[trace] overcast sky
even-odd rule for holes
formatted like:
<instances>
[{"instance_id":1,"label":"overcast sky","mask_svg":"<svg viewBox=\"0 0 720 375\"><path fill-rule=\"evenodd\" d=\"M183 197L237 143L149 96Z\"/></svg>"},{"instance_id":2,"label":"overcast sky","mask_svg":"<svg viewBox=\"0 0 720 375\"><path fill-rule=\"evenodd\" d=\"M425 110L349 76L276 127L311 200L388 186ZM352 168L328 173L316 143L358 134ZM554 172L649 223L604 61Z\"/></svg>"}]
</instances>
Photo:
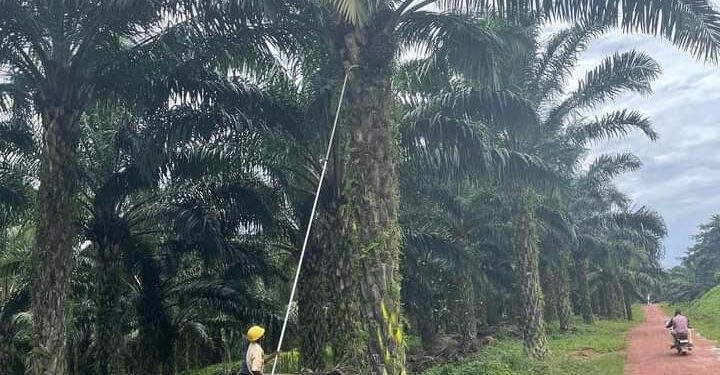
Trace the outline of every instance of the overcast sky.
<instances>
[{"instance_id":1,"label":"overcast sky","mask_svg":"<svg viewBox=\"0 0 720 375\"><path fill-rule=\"evenodd\" d=\"M580 70L584 71L596 65L603 57L618 51L634 49L647 53L659 63L664 73L653 85L654 92L652 96L627 95L616 101L616 105L636 109L651 118L655 128L660 134L660 139L653 143L643 136L637 134L609 144L597 145L594 152L633 152L641 158L645 165L642 170L618 178L618 185L640 205L647 205L659 211L665 219L670 233L666 241L666 254L663 264L668 267L678 264L679 258L692 242L691 236L695 233L698 225L706 221L714 214L720 214L720 66L714 66L696 61L688 54L677 49L668 42L644 36L622 34L616 32L603 36L592 44L581 60Z\"/></svg>"}]
</instances>

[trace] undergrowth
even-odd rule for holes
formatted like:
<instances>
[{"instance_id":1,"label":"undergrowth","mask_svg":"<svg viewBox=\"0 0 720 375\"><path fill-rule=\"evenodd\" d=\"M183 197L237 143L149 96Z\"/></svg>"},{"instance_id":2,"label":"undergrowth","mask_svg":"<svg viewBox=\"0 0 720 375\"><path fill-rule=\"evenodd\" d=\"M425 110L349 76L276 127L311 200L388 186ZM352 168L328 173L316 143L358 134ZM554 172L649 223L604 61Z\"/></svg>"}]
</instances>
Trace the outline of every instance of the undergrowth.
<instances>
[{"instance_id":1,"label":"undergrowth","mask_svg":"<svg viewBox=\"0 0 720 375\"><path fill-rule=\"evenodd\" d=\"M577 324L577 328L574 332L565 334L553 333L548 336L551 351L545 359L540 361L527 358L523 352L522 343L518 340L501 340L496 344L485 348L470 359L433 368L422 373L422 375L618 375L623 373L624 359L624 351L626 344L626 334L632 326L642 321L643 316L639 306L635 306L633 321L614 321L600 320L593 325Z\"/></svg>"}]
</instances>

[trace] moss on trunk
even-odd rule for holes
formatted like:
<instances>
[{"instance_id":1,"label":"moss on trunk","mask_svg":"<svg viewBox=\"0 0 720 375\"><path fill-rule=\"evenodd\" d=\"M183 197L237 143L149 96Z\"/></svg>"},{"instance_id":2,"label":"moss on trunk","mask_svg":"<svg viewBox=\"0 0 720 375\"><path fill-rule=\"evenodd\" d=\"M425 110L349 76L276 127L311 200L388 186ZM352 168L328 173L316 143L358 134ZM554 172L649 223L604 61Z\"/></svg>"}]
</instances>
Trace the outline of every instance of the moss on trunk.
<instances>
[{"instance_id":1,"label":"moss on trunk","mask_svg":"<svg viewBox=\"0 0 720 375\"><path fill-rule=\"evenodd\" d=\"M456 323L454 330L460 337L461 350L467 352L473 350L474 342L477 336L477 308L473 281L466 270L461 270L457 276L455 294L452 303L453 316Z\"/></svg>"},{"instance_id":2,"label":"moss on trunk","mask_svg":"<svg viewBox=\"0 0 720 375\"><path fill-rule=\"evenodd\" d=\"M588 278L588 262L586 253L581 249L577 249L573 253L573 258L577 275L577 281L578 301L580 312L585 323L590 324L594 321L591 296Z\"/></svg>"},{"instance_id":3,"label":"moss on trunk","mask_svg":"<svg viewBox=\"0 0 720 375\"><path fill-rule=\"evenodd\" d=\"M115 201L107 198L112 197L101 189L96 198L95 211L95 219L91 224L91 231L90 235L96 248L95 267L95 276L97 287L95 295L96 317L95 333L97 342L104 344L95 346L97 369L99 375L120 375L124 373L122 357L122 313L121 299L123 282L121 276L122 263L121 258L121 245L128 237L129 232L123 221L114 213Z\"/></svg>"},{"instance_id":4,"label":"moss on trunk","mask_svg":"<svg viewBox=\"0 0 720 375\"><path fill-rule=\"evenodd\" d=\"M570 298L570 280L568 270L565 264L562 264L558 269L558 288L557 295L558 293L557 307L558 317L561 331L568 331L572 323L573 317L572 305Z\"/></svg>"},{"instance_id":5,"label":"moss on trunk","mask_svg":"<svg viewBox=\"0 0 720 375\"><path fill-rule=\"evenodd\" d=\"M527 354L537 358L542 358L547 352L547 344L543 316L543 297L539 277L539 261L538 242L533 223L533 211L528 192L518 189L513 189L509 198L512 206L512 218L514 230L512 244L516 270L516 281L519 287L520 299L521 327L525 350Z\"/></svg>"}]
</instances>

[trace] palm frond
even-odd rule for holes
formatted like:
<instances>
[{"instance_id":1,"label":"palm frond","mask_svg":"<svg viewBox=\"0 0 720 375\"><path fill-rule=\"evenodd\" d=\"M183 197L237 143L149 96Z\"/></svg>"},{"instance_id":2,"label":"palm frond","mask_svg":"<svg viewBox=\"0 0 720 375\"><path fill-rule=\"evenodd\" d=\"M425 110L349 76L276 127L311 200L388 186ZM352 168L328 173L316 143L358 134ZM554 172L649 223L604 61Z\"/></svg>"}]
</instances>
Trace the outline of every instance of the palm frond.
<instances>
[{"instance_id":1,"label":"palm frond","mask_svg":"<svg viewBox=\"0 0 720 375\"><path fill-rule=\"evenodd\" d=\"M585 77L579 81L578 86L566 99L555 108L551 110L546 123L561 123L570 113L591 109L616 97L620 94L628 91L643 94L651 93L651 81L658 77L661 71L659 66L650 56L634 51L622 53L616 53L604 59L600 65L586 73Z\"/></svg>"},{"instance_id":2,"label":"palm frond","mask_svg":"<svg viewBox=\"0 0 720 375\"><path fill-rule=\"evenodd\" d=\"M595 118L587 122L582 122L567 129L568 135L577 143L584 144L593 141L618 137L625 136L634 128L643 132L650 140L654 141L658 139L658 134L652 128L651 120L636 111L631 111L626 109L622 109Z\"/></svg>"},{"instance_id":3,"label":"palm frond","mask_svg":"<svg viewBox=\"0 0 720 375\"><path fill-rule=\"evenodd\" d=\"M450 9L472 13L494 8L503 16L512 19L516 19L530 13L542 15L549 19L571 22L588 22L620 28L627 32L639 32L662 37L669 40L678 47L689 52L697 58L716 62L720 56L720 15L709 0L637 0L633 1L615 0L611 1L599 0L557 0L544 2L520 0L438 0L441 9Z\"/></svg>"}]
</instances>

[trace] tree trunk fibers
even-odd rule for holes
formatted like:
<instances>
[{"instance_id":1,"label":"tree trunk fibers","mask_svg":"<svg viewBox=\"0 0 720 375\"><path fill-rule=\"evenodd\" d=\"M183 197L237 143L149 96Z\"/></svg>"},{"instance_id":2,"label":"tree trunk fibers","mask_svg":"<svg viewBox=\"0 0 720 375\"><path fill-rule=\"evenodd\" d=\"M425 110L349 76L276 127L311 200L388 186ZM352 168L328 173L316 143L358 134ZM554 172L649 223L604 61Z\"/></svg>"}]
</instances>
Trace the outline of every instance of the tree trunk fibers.
<instances>
[{"instance_id":1,"label":"tree trunk fibers","mask_svg":"<svg viewBox=\"0 0 720 375\"><path fill-rule=\"evenodd\" d=\"M332 269L325 258L326 254L342 250L333 246L337 244L332 237L337 236L338 230L334 224L337 210L321 212L315 223L315 234L307 252L303 273L303 282L299 284L298 295L298 314L301 343L301 366L306 369L316 371L325 369L326 365L325 347L332 334L328 329L330 325L328 317L329 312L328 306L329 292L331 280L327 271Z\"/></svg>"},{"instance_id":2,"label":"tree trunk fibers","mask_svg":"<svg viewBox=\"0 0 720 375\"><path fill-rule=\"evenodd\" d=\"M428 308L418 312L419 316L416 323L422 343L424 349L431 349L435 344L439 332L437 322L436 324L433 308Z\"/></svg>"},{"instance_id":3,"label":"tree trunk fibers","mask_svg":"<svg viewBox=\"0 0 720 375\"><path fill-rule=\"evenodd\" d=\"M90 229L90 236L96 249L95 260L95 277L97 288L94 298L96 306L96 323L95 328L96 342L101 344L95 346L96 359L98 375L120 375L124 373L122 354L122 311L121 300L123 283L121 278L122 262L121 245L129 236L128 228L115 212L116 203L112 191L116 190L107 185L108 190L100 189L95 199L95 217Z\"/></svg>"},{"instance_id":4,"label":"tree trunk fibers","mask_svg":"<svg viewBox=\"0 0 720 375\"><path fill-rule=\"evenodd\" d=\"M396 142L398 135L397 125L391 121L391 65L395 52L392 36L385 32L383 23L391 19L380 15L387 11L378 9L375 21L366 26L356 26L344 39L347 65L356 66L350 73L348 84L348 97L351 110L349 122L351 127L347 165L344 178L346 203L344 210L351 241L352 256L358 260L362 319L367 333L367 360L369 373L380 375L396 375L405 374L405 352L401 311L400 277L399 268L401 241L398 219L399 199L399 189L396 162L397 157Z\"/></svg>"},{"instance_id":5,"label":"tree trunk fibers","mask_svg":"<svg viewBox=\"0 0 720 375\"><path fill-rule=\"evenodd\" d=\"M357 259L353 257L347 242L339 242L333 239L332 254L328 254L329 269L332 273L332 283L329 284L330 296L329 300L334 310L330 310L328 318L330 326L334 328L331 333L330 341L333 349L333 361L337 364L355 367L362 367L366 362L364 332L362 319L360 314L359 279L360 270ZM344 228L342 232L347 233L350 229Z\"/></svg>"},{"instance_id":6,"label":"tree trunk fibers","mask_svg":"<svg viewBox=\"0 0 720 375\"><path fill-rule=\"evenodd\" d=\"M580 312L582 316L583 320L586 324L591 324L594 320L591 299L590 289L588 279L588 265L587 256L583 250L577 249L573 254L573 258L577 274L577 280L579 301Z\"/></svg>"},{"instance_id":7,"label":"tree trunk fibers","mask_svg":"<svg viewBox=\"0 0 720 375\"><path fill-rule=\"evenodd\" d=\"M624 291L616 274L613 277L613 288L614 292L613 309L613 318L618 319L627 319L627 316L625 306L625 300Z\"/></svg>"},{"instance_id":8,"label":"tree trunk fibers","mask_svg":"<svg viewBox=\"0 0 720 375\"><path fill-rule=\"evenodd\" d=\"M319 317L324 313L315 306L312 321L307 320L303 321L313 327L322 324L326 324L323 329L327 334L327 339L333 350L333 365L357 367L365 363L365 347L362 321L360 315L359 281L358 276L360 272L357 258L352 256L347 235L350 231L347 220L342 216L339 207L336 201L321 213L316 224L317 241L321 251L326 274L322 275L310 276L310 278L318 277L320 280L310 281L311 285L322 280L323 286L319 292L327 294L327 299L323 301L316 295L306 296L314 291L303 288L301 282L299 294L300 308L311 309L309 305L301 300L309 298L315 303L326 303L329 307L324 321ZM317 346L322 343L312 343L306 360L320 362L318 356L324 355ZM308 332L308 337L302 337L303 342L313 340L312 333ZM327 331L326 326L334 328Z\"/></svg>"},{"instance_id":9,"label":"tree trunk fibers","mask_svg":"<svg viewBox=\"0 0 720 375\"><path fill-rule=\"evenodd\" d=\"M633 300L632 302L632 297L630 297L630 292L626 291L624 293L624 302L626 313L626 318L629 320L633 320L633 315L632 306Z\"/></svg>"},{"instance_id":10,"label":"tree trunk fibers","mask_svg":"<svg viewBox=\"0 0 720 375\"><path fill-rule=\"evenodd\" d=\"M66 309L73 263L73 248L76 231L76 195L78 188L76 151L80 130L76 113L69 113L62 107L46 108L42 113L43 131L43 148L39 178L40 185L37 197L36 229L35 274L32 298L32 310L34 318L34 326L38 347L32 358L32 373L36 375L67 375L66 344Z\"/></svg>"},{"instance_id":11,"label":"tree trunk fibers","mask_svg":"<svg viewBox=\"0 0 720 375\"><path fill-rule=\"evenodd\" d=\"M535 358L542 358L547 353L547 344L543 316L543 299L539 276L539 260L538 245L532 222L531 211L526 192L514 192L511 198L512 210L512 217L514 229L513 243L516 271L516 278L519 285L521 310L521 327L523 334L524 345L526 353Z\"/></svg>"},{"instance_id":12,"label":"tree trunk fibers","mask_svg":"<svg viewBox=\"0 0 720 375\"><path fill-rule=\"evenodd\" d=\"M558 301L557 309L559 322L561 331L567 331L572 324L573 318L573 314L570 296L570 278L566 264L563 263L558 269L559 280L557 293L558 297L557 303Z\"/></svg>"},{"instance_id":13,"label":"tree trunk fibers","mask_svg":"<svg viewBox=\"0 0 720 375\"><path fill-rule=\"evenodd\" d=\"M457 324L454 331L459 334L461 350L467 352L473 349L474 342L477 336L477 320L474 285L473 281L466 270L461 270L456 282L456 295L453 302L455 320Z\"/></svg>"},{"instance_id":14,"label":"tree trunk fibers","mask_svg":"<svg viewBox=\"0 0 720 375\"><path fill-rule=\"evenodd\" d=\"M611 299L612 299L610 287L604 285L599 288L596 294L595 305L595 309L597 312L597 314L605 318L611 318Z\"/></svg>"},{"instance_id":15,"label":"tree trunk fibers","mask_svg":"<svg viewBox=\"0 0 720 375\"><path fill-rule=\"evenodd\" d=\"M557 292L559 280L553 269L555 268L548 265L541 266L542 271L540 275L542 289L544 300L544 306L545 308L544 313L545 321L549 322L558 320L558 296Z\"/></svg>"},{"instance_id":16,"label":"tree trunk fibers","mask_svg":"<svg viewBox=\"0 0 720 375\"><path fill-rule=\"evenodd\" d=\"M325 346L328 341L328 325L326 304L328 295L325 289L327 283L323 274L322 265L322 251L321 246L313 246L309 249L306 260L305 276L299 288L298 303L298 324L300 328L301 350L300 360L302 368L317 371L325 368Z\"/></svg>"},{"instance_id":17,"label":"tree trunk fibers","mask_svg":"<svg viewBox=\"0 0 720 375\"><path fill-rule=\"evenodd\" d=\"M141 265L140 278L142 291L137 308L139 331L139 343L141 356L139 360L139 375L175 374L175 335L171 320L163 305L163 301L159 261L151 254L147 254Z\"/></svg>"},{"instance_id":18,"label":"tree trunk fibers","mask_svg":"<svg viewBox=\"0 0 720 375\"><path fill-rule=\"evenodd\" d=\"M10 375L12 370L11 363L12 344L10 332L5 331L1 326L0 329L0 375Z\"/></svg>"},{"instance_id":19,"label":"tree trunk fibers","mask_svg":"<svg viewBox=\"0 0 720 375\"><path fill-rule=\"evenodd\" d=\"M97 251L96 266L97 291L96 298L96 350L98 369L98 375L120 375L124 373L122 358L122 307L120 302L122 281L120 274L121 264L120 243L106 238L100 241Z\"/></svg>"}]
</instances>

